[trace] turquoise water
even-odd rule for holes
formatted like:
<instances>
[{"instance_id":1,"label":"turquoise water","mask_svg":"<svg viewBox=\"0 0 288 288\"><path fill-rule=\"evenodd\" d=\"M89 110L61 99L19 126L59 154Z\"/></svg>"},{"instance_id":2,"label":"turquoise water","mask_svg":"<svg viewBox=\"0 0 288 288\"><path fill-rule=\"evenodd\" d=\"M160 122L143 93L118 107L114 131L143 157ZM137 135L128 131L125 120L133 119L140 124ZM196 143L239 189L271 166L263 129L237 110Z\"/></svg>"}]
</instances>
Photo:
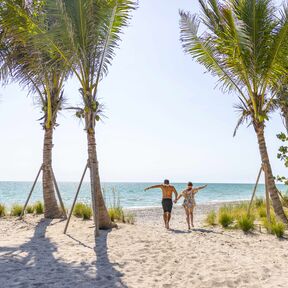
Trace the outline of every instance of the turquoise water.
<instances>
[{"instance_id":1,"label":"turquoise water","mask_svg":"<svg viewBox=\"0 0 288 288\"><path fill-rule=\"evenodd\" d=\"M159 206L161 201L161 191L158 189L154 189L144 192L145 187L157 184L158 183L103 183L102 187L104 191L106 202L108 206L113 205L113 193L119 196L121 205L126 208L139 207L148 207ZM206 189L202 190L196 195L196 203L204 203L224 201L246 200L250 199L254 185L252 184L216 184L210 183ZM9 206L14 203L24 203L32 186L32 182L0 182L0 203L4 203ZM74 182L59 182L58 184L64 203L67 207L71 206L74 197L77 189L78 183ZM83 183L78 199L79 201L88 202L90 201L90 194L89 183ZM42 194L41 183L37 183L37 184L30 200L32 202L43 199ZM264 196L264 184L259 184L257 192L257 196ZM174 185L177 191L181 191L186 187L184 183L178 183ZM285 185L280 185L278 186L281 191L285 191ZM194 183L195 187L205 184L203 183Z\"/></svg>"}]
</instances>

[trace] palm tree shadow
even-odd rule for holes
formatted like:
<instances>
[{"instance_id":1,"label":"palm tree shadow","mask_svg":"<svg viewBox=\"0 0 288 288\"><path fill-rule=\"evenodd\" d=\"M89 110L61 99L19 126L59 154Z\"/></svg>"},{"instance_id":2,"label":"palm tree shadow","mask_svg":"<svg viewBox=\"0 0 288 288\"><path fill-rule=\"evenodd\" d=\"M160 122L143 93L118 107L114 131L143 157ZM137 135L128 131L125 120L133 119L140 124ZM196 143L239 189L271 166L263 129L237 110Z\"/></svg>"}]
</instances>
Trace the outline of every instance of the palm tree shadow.
<instances>
[{"instance_id":1,"label":"palm tree shadow","mask_svg":"<svg viewBox=\"0 0 288 288\"><path fill-rule=\"evenodd\" d=\"M96 238L94 251L97 256L96 264L97 274L96 280L101 281L105 280L107 287L108 288L108 287L115 288L113 287L129 288L122 282L121 278L122 278L124 274L115 269L114 266L118 264L112 264L109 259L108 254L107 238L110 231L112 230L102 230L104 231L100 231L100 236Z\"/></svg>"},{"instance_id":2,"label":"palm tree shadow","mask_svg":"<svg viewBox=\"0 0 288 288\"><path fill-rule=\"evenodd\" d=\"M74 262L70 263L66 263L61 257L61 253L57 259L54 255L58 248L49 238L45 237L47 227L51 224L51 220L43 219L35 226L34 235L22 245L13 247L0 247L0 275L1 283L0 287L22 288L39 287L44 288L75 287L88 288L103 287L119 287L126 288L121 279L122 274L117 271L109 260L107 249L107 236L108 232L104 231L95 243L95 261L78 263ZM66 247L60 247L63 251Z\"/></svg>"}]
</instances>

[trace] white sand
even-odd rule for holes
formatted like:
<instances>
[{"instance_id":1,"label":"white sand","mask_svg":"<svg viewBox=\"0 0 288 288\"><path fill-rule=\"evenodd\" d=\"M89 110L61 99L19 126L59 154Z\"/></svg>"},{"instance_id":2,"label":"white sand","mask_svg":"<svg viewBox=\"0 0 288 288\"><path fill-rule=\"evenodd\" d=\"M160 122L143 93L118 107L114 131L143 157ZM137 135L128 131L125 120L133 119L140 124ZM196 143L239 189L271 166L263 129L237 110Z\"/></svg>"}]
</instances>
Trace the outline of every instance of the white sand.
<instances>
[{"instance_id":1,"label":"white sand","mask_svg":"<svg viewBox=\"0 0 288 288\"><path fill-rule=\"evenodd\" d=\"M265 233L256 232L250 235L245 235L240 231L225 231L220 228L208 228L203 225L203 213L209 210L212 206L198 205L196 213L196 227L192 232L187 232L183 211L181 207L175 209L171 223L172 231L166 231L163 227L161 215L161 209L149 209L135 210L137 217L137 223L133 225L120 224L118 229L111 232L103 231L95 244L92 221L84 221L73 218L69 227L68 235L62 234L65 222L42 220L38 217L27 216L24 221L9 219L0 219L0 288L17 287L82 287L127 287L131 288L170 287L269 287L288 287L288 243L287 239L279 240Z\"/></svg>"}]
</instances>

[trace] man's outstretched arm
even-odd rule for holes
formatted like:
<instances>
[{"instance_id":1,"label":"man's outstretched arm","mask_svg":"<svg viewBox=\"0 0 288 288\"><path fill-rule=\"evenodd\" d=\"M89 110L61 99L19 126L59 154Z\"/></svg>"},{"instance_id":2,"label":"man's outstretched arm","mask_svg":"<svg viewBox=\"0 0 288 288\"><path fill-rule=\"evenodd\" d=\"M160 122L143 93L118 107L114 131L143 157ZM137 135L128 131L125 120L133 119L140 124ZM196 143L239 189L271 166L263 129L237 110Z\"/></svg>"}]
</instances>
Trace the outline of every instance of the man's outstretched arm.
<instances>
[{"instance_id":1,"label":"man's outstretched arm","mask_svg":"<svg viewBox=\"0 0 288 288\"><path fill-rule=\"evenodd\" d=\"M150 189L159 188L163 187L162 186L160 183L159 185L155 185L145 188L144 191L146 191Z\"/></svg>"}]
</instances>

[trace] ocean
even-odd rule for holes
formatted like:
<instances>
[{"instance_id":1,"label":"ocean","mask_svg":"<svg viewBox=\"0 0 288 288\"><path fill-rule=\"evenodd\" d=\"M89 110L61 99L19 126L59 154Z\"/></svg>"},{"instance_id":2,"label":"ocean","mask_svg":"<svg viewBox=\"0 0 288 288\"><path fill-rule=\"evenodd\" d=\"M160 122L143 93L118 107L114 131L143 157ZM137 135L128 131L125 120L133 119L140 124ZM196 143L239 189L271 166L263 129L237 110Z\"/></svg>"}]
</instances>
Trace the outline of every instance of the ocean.
<instances>
[{"instance_id":1,"label":"ocean","mask_svg":"<svg viewBox=\"0 0 288 288\"><path fill-rule=\"evenodd\" d=\"M102 183L102 187L107 206L112 206L114 202L119 200L122 207L127 208L156 207L161 205L161 193L160 189L152 189L144 192L144 188L158 183ZM208 183L208 187L205 189L200 191L196 196L196 202L199 203L225 202L250 199L253 191L254 184L248 184ZM32 182L0 182L0 203L4 203L8 207L15 203L24 204L32 185ZM58 184L65 206L70 207L74 199L78 183L74 182L59 182ZM90 203L90 188L89 183L84 182L78 197L78 201ZM32 203L38 200L42 201L43 200L41 183L37 183L31 198L30 203ZM263 184L259 184L256 195L259 197L265 197L265 188ZM182 191L186 187L186 183L173 183L178 192ZM286 192L284 185L277 185L281 192L282 191ZM207 183L194 183L194 187L206 184ZM180 203L176 205L181 205Z\"/></svg>"}]
</instances>

